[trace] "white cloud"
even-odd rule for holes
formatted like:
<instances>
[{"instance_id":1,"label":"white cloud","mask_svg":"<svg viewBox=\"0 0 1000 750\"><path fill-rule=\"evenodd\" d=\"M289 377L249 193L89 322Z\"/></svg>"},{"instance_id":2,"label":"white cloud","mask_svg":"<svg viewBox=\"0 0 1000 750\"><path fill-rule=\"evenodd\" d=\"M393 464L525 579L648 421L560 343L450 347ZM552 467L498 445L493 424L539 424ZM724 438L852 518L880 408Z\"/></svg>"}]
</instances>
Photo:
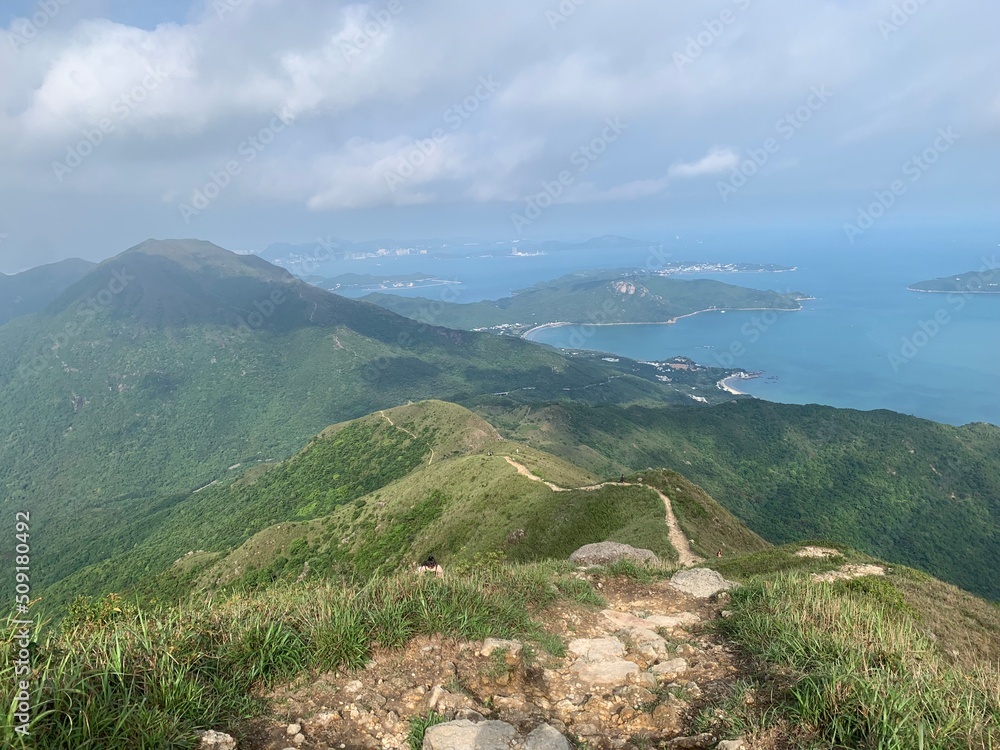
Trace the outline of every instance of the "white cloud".
<instances>
[{"instance_id":1,"label":"white cloud","mask_svg":"<svg viewBox=\"0 0 1000 750\"><path fill-rule=\"evenodd\" d=\"M695 162L687 163L678 163L671 166L668 171L668 177L690 178L723 173L729 171L739 163L740 156L732 149L727 147L715 147L708 154Z\"/></svg>"}]
</instances>

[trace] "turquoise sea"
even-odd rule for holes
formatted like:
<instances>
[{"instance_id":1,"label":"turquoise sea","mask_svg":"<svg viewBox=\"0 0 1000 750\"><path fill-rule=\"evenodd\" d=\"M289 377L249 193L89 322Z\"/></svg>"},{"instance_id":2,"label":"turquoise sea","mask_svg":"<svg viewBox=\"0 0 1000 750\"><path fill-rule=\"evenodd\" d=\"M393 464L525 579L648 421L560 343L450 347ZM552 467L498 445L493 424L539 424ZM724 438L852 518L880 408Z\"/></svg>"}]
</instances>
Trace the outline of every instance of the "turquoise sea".
<instances>
[{"instance_id":1,"label":"turquoise sea","mask_svg":"<svg viewBox=\"0 0 1000 750\"><path fill-rule=\"evenodd\" d=\"M1000 295L962 295L924 294L907 291L908 284L930 278L1000 265L1000 247L995 240L976 238L951 239L915 233L875 239L862 248L850 247L841 237L769 236L750 242L730 236L678 237L663 244L667 255L676 260L776 263L798 267L797 271L777 274L724 274L707 277L743 286L801 292L814 297L795 313L732 312L706 313L680 320L676 325L572 326L542 329L531 334L530 340L558 347L586 348L648 361L683 355L702 363L762 372L762 377L737 383L739 389L763 399L792 403L815 403L858 409L889 409L951 424L980 421L1000 423ZM393 271L418 270L462 281L447 297L462 302L502 296L534 282L585 268L643 266L649 260L649 247L613 251L561 252L533 258L443 259L409 259L392 265ZM440 297L442 291L422 290L419 296Z\"/></svg>"}]
</instances>

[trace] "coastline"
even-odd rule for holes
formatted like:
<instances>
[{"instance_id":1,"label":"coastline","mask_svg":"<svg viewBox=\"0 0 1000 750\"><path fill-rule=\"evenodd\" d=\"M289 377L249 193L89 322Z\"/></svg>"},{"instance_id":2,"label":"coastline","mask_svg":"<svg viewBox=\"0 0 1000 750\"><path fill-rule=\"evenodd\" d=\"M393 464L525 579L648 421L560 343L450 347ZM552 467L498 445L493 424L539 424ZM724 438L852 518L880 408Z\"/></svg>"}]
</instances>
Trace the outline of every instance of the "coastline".
<instances>
[{"instance_id":1,"label":"coastline","mask_svg":"<svg viewBox=\"0 0 1000 750\"><path fill-rule=\"evenodd\" d=\"M961 295L970 294L993 295L1000 295L1000 291L984 291L962 290L940 290L918 289L911 287L907 287L907 291L920 293L941 294L954 294Z\"/></svg>"},{"instance_id":2,"label":"coastline","mask_svg":"<svg viewBox=\"0 0 1000 750\"><path fill-rule=\"evenodd\" d=\"M644 325L673 325L679 320L704 313L716 312L772 311L777 312L798 312L803 310L804 306L800 305L796 308L769 308L765 307L747 308L709 308L692 312L663 321L624 322L604 323L549 322L532 327L520 335L520 338L528 340L528 336L543 329L576 325L598 327Z\"/></svg>"},{"instance_id":3,"label":"coastline","mask_svg":"<svg viewBox=\"0 0 1000 750\"><path fill-rule=\"evenodd\" d=\"M741 396L749 396L750 394L739 390L730 385L729 381L747 379L737 373L736 375L731 375L721 380L717 383L717 387L732 395Z\"/></svg>"}]
</instances>

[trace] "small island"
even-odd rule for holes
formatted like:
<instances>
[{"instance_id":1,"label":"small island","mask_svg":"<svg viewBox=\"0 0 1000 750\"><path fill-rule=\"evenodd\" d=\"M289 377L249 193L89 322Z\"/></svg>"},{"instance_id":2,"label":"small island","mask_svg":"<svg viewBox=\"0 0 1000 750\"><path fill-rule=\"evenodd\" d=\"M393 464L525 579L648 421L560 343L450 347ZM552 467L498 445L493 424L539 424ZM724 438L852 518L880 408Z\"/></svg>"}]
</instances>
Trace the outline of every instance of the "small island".
<instances>
[{"instance_id":1,"label":"small island","mask_svg":"<svg viewBox=\"0 0 1000 750\"><path fill-rule=\"evenodd\" d=\"M345 273L332 278L314 282L318 286L329 291L336 292L351 290L374 291L405 289L419 289L460 283L456 281L451 281L420 273L379 276L368 274Z\"/></svg>"},{"instance_id":2,"label":"small island","mask_svg":"<svg viewBox=\"0 0 1000 750\"><path fill-rule=\"evenodd\" d=\"M1000 294L1000 268L988 268L978 271L973 271L953 276L939 278L914 284L908 287L909 291L932 293L987 294Z\"/></svg>"}]
</instances>

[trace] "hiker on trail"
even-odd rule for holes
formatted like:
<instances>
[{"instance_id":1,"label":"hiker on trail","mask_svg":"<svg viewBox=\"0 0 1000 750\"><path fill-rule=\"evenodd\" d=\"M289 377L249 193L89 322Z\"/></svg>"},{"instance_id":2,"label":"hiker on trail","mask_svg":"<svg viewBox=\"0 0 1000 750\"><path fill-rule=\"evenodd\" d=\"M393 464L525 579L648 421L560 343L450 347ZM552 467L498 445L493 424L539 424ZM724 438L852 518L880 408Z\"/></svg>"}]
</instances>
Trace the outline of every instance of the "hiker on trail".
<instances>
[{"instance_id":1,"label":"hiker on trail","mask_svg":"<svg viewBox=\"0 0 1000 750\"><path fill-rule=\"evenodd\" d=\"M433 555L429 555L420 565L417 570L418 573L433 573L438 577L443 577L443 569L439 563L435 559Z\"/></svg>"},{"instance_id":2,"label":"hiker on trail","mask_svg":"<svg viewBox=\"0 0 1000 750\"><path fill-rule=\"evenodd\" d=\"M716 556L717 558L721 558L723 555L722 551L723 550L719 549Z\"/></svg>"},{"instance_id":3,"label":"hiker on trail","mask_svg":"<svg viewBox=\"0 0 1000 750\"><path fill-rule=\"evenodd\" d=\"M620 483L624 484L625 482L625 477L623 473L622 472L620 479Z\"/></svg>"}]
</instances>

